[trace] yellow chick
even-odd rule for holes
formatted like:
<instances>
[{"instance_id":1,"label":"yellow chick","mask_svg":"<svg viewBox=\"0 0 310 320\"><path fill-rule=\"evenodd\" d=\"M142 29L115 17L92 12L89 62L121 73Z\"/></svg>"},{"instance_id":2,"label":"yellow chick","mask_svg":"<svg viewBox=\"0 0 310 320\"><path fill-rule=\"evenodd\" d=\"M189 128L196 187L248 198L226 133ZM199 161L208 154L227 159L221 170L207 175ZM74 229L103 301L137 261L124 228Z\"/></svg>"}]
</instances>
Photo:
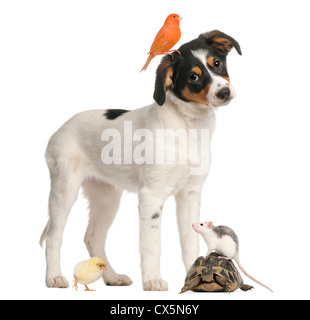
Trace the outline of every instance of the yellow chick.
<instances>
[{"instance_id":1,"label":"yellow chick","mask_svg":"<svg viewBox=\"0 0 310 320\"><path fill-rule=\"evenodd\" d=\"M74 283L73 287L77 290L78 290L78 283L82 284L86 287L85 291L95 291L88 288L87 285L96 281L101 277L102 277L104 270L106 270L106 266L105 262L102 258L98 257L92 257L91 259L84 261L81 262L76 265L74 269Z\"/></svg>"}]
</instances>

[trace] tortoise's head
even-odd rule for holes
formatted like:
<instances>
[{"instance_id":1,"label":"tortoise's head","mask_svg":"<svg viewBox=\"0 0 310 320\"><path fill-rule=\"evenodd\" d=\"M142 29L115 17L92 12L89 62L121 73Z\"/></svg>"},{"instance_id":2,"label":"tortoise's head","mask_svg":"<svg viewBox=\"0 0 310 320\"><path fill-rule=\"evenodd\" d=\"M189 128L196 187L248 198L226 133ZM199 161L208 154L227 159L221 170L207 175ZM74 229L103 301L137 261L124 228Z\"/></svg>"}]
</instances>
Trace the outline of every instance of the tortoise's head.
<instances>
[{"instance_id":1,"label":"tortoise's head","mask_svg":"<svg viewBox=\"0 0 310 320\"><path fill-rule=\"evenodd\" d=\"M211 222L200 222L192 224L193 229L198 233L201 234L205 234L211 231L213 226L213 223Z\"/></svg>"}]
</instances>

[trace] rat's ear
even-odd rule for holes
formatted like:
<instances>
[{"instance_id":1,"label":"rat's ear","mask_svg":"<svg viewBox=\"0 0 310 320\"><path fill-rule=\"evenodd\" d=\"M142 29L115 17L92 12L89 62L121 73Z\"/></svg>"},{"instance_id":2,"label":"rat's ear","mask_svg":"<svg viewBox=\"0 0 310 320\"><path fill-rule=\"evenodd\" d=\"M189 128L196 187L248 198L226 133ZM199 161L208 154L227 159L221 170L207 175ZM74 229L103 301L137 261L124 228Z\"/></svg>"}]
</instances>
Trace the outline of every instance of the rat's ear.
<instances>
[{"instance_id":1,"label":"rat's ear","mask_svg":"<svg viewBox=\"0 0 310 320\"><path fill-rule=\"evenodd\" d=\"M235 48L239 55L242 55L241 49L239 44L236 40L222 32L217 30L213 30L215 31L208 32L200 35L201 38L205 39L205 40L207 44L225 52L226 54L231 51L232 48Z\"/></svg>"},{"instance_id":2,"label":"rat's ear","mask_svg":"<svg viewBox=\"0 0 310 320\"><path fill-rule=\"evenodd\" d=\"M157 104L161 106L165 103L167 90L174 87L173 81L175 77L175 69L176 61L178 58L177 54L174 54L173 57L169 55L166 55L162 60L160 64L157 69L156 75L155 88L153 97Z\"/></svg>"},{"instance_id":3,"label":"rat's ear","mask_svg":"<svg viewBox=\"0 0 310 320\"><path fill-rule=\"evenodd\" d=\"M207 225L208 228L211 229L213 225L213 222L208 222Z\"/></svg>"}]
</instances>

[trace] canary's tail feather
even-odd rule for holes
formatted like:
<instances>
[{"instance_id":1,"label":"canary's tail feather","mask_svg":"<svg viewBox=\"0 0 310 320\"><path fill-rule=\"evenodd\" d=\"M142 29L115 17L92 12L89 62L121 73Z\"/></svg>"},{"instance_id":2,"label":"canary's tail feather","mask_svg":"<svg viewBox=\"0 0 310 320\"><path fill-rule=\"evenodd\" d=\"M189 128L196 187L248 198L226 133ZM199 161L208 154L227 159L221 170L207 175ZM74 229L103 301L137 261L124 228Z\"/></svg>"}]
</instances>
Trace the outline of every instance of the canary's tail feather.
<instances>
[{"instance_id":1,"label":"canary's tail feather","mask_svg":"<svg viewBox=\"0 0 310 320\"><path fill-rule=\"evenodd\" d=\"M48 226L48 222L46 226L44 229L40 238L40 239L39 243L41 247L43 247L43 243L45 240L47 232Z\"/></svg>"},{"instance_id":2,"label":"canary's tail feather","mask_svg":"<svg viewBox=\"0 0 310 320\"><path fill-rule=\"evenodd\" d=\"M147 68L151 61L154 57L154 55L152 54L150 54L145 64L141 70L140 72L141 72L147 69Z\"/></svg>"}]
</instances>

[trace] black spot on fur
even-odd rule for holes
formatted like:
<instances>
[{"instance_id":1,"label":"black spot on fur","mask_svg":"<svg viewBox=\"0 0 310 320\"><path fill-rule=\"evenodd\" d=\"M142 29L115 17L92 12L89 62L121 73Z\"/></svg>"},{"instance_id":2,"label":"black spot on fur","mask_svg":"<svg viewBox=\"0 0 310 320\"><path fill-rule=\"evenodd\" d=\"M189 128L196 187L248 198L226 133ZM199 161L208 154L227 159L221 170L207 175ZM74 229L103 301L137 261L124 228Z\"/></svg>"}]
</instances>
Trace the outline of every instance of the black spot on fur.
<instances>
[{"instance_id":1,"label":"black spot on fur","mask_svg":"<svg viewBox=\"0 0 310 320\"><path fill-rule=\"evenodd\" d=\"M119 109L108 109L103 115L109 120L113 120L120 116L124 113L125 113L129 112L129 110Z\"/></svg>"},{"instance_id":2,"label":"black spot on fur","mask_svg":"<svg viewBox=\"0 0 310 320\"><path fill-rule=\"evenodd\" d=\"M152 217L152 219L158 219L160 216L160 214L156 212Z\"/></svg>"}]
</instances>

